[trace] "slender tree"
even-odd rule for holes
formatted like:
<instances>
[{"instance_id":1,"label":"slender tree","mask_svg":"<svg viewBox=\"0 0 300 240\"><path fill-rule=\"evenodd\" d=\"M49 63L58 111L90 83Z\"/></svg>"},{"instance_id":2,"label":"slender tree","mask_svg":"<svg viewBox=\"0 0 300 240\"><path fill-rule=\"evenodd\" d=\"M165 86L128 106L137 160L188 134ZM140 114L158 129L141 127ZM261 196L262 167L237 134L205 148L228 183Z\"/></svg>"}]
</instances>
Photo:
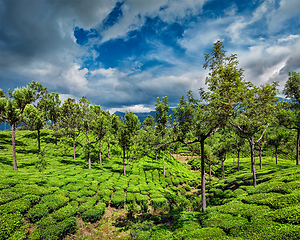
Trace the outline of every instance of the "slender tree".
<instances>
[{"instance_id":1,"label":"slender tree","mask_svg":"<svg viewBox=\"0 0 300 240\"><path fill-rule=\"evenodd\" d=\"M37 138L38 148L38 152L41 152L40 135L40 131L43 127L45 124L45 115L44 111L40 110L35 106L31 104L27 104L24 111L24 118L25 124L31 128L31 130L36 130L37 132Z\"/></svg>"},{"instance_id":2,"label":"slender tree","mask_svg":"<svg viewBox=\"0 0 300 240\"><path fill-rule=\"evenodd\" d=\"M167 127L169 116L169 108L167 95L160 100L160 98L157 98L157 101L155 105L156 107L156 119L155 117L156 125L156 130L158 137L159 135L161 139L160 142L162 143L161 146L163 153L163 174L165 177L165 155L166 145L164 145L166 138L167 131Z\"/></svg>"},{"instance_id":3,"label":"slender tree","mask_svg":"<svg viewBox=\"0 0 300 240\"><path fill-rule=\"evenodd\" d=\"M73 145L73 155L74 161L76 158L76 149L75 151L76 143L76 139L79 135L80 133L79 124L81 119L80 118L80 110L78 105L74 98L68 98L67 101L66 99L60 109L60 125L65 136L66 136L72 139Z\"/></svg>"},{"instance_id":4,"label":"slender tree","mask_svg":"<svg viewBox=\"0 0 300 240\"><path fill-rule=\"evenodd\" d=\"M99 105L94 105L94 110L93 108L94 114L94 116L91 122L91 129L98 142L98 146L99 156L100 165L102 165L102 164L101 143L104 139L109 130L110 126L110 115L108 111L103 111Z\"/></svg>"},{"instance_id":5,"label":"slender tree","mask_svg":"<svg viewBox=\"0 0 300 240\"><path fill-rule=\"evenodd\" d=\"M254 188L257 184L256 182L255 161L255 145L261 140L269 125L272 121L275 115L276 103L277 99L275 97L277 93L277 87L278 85L275 81L274 83L265 85L260 87L252 86L248 88L247 92L244 93L244 100L240 103L239 107L235 109L235 115L231 118L230 123L238 129L243 136L248 140L250 148L251 156L251 171L253 174L253 184Z\"/></svg>"},{"instance_id":6,"label":"slender tree","mask_svg":"<svg viewBox=\"0 0 300 240\"><path fill-rule=\"evenodd\" d=\"M281 106L282 106L282 108L279 112L278 116L279 120L279 123L289 129L293 129L297 131L297 140L296 161L296 165L299 165L299 156L300 134L300 74L295 72L289 72L289 77L285 85L283 92L286 96L286 97L291 99L291 102L287 103L288 102L283 102Z\"/></svg>"},{"instance_id":7,"label":"slender tree","mask_svg":"<svg viewBox=\"0 0 300 240\"><path fill-rule=\"evenodd\" d=\"M0 114L1 118L5 120L11 126L12 132L12 140L13 162L13 170L17 170L16 148L15 141L15 131L17 126L21 121L23 117L24 111L26 105L34 102L40 98L44 94L47 92L47 89L43 87L40 83L32 81L28 86L20 88L16 88L13 92L9 88L8 96L4 96L3 91L0 91L2 96L0 99Z\"/></svg>"}]
</instances>

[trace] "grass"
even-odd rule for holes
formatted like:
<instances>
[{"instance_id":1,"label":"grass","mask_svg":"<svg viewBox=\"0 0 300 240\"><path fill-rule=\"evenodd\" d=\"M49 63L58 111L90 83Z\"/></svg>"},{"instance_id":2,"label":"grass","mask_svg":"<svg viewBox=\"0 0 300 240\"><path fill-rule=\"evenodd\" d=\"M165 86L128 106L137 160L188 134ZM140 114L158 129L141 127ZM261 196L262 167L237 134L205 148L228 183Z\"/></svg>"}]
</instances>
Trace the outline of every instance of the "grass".
<instances>
[{"instance_id":1,"label":"grass","mask_svg":"<svg viewBox=\"0 0 300 240\"><path fill-rule=\"evenodd\" d=\"M252 187L252 177L249 157L241 158L240 163L241 170L237 173L237 164L231 157L225 161L225 179L221 179L220 166L213 166L214 177L207 182L207 199L208 207L206 213L202 213L200 207L201 199L199 171L193 171L184 163L176 164L176 160L166 154L166 177L162 173L162 165L155 161L155 156L145 157L130 162L126 169L127 176L123 177L123 168L121 155L116 154L121 152L117 145L112 146L110 159L105 155L106 146L103 142L103 166L99 165L97 150L92 152L92 169L88 170L86 157L80 143L84 138L80 136L76 147L77 153L76 160L73 159L72 144L62 138L57 147L51 130L43 130L41 141L46 153L45 158L49 164L42 175L34 166L38 157L35 133L27 131L16 131L18 171L12 171L11 132L0 132L0 157L0 239L145 239L300 239L300 187L300 168L289 159L279 158L279 164L275 165L275 158L263 156L263 170L256 159L257 187Z\"/></svg>"}]
</instances>

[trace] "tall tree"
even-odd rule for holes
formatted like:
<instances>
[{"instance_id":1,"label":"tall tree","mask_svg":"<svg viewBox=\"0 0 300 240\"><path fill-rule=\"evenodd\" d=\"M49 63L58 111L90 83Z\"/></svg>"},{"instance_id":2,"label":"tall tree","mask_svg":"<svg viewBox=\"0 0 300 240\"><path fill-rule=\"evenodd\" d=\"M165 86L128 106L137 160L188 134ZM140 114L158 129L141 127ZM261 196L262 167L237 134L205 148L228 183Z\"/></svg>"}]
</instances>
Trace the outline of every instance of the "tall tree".
<instances>
[{"instance_id":1,"label":"tall tree","mask_svg":"<svg viewBox=\"0 0 300 240\"><path fill-rule=\"evenodd\" d=\"M59 94L57 93L52 92L52 93L46 95L37 103L37 107L45 112L45 117L49 120L51 121L51 127L52 129L54 124L55 134L55 143L57 146L57 137L58 125L60 114L60 106L61 102L59 98Z\"/></svg>"},{"instance_id":2,"label":"tall tree","mask_svg":"<svg viewBox=\"0 0 300 240\"><path fill-rule=\"evenodd\" d=\"M156 125L156 130L158 137L159 135L161 139L160 141L162 144L161 149L162 147L163 153L163 174L165 177L165 153L166 145L164 145L164 143L166 139L167 127L169 116L169 107L167 95L160 100L160 98L157 98L157 102L155 104L156 108L156 119L155 117Z\"/></svg>"},{"instance_id":3,"label":"tall tree","mask_svg":"<svg viewBox=\"0 0 300 240\"><path fill-rule=\"evenodd\" d=\"M92 120L91 121L91 129L98 142L98 146L99 156L100 165L102 165L102 161L101 146L102 141L108 132L110 127L110 115L108 111L103 111L99 105L94 105L93 112L94 110L94 116Z\"/></svg>"},{"instance_id":4,"label":"tall tree","mask_svg":"<svg viewBox=\"0 0 300 240\"><path fill-rule=\"evenodd\" d=\"M78 105L75 99L71 98L66 99L60 109L60 125L62 128L62 130L66 136L72 139L73 143L73 155L74 161L76 158L76 153L75 149L76 145L76 139L79 135L80 133L79 129L80 117L80 110Z\"/></svg>"},{"instance_id":5,"label":"tall tree","mask_svg":"<svg viewBox=\"0 0 300 240\"><path fill-rule=\"evenodd\" d=\"M12 91L9 88L8 96L5 97L3 91L1 93L2 97L0 97L0 114L1 118L5 120L11 126L12 132L12 140L13 162L13 170L17 170L16 148L15 141L15 130L17 126L21 121L23 116L26 105L34 102L47 92L47 89L43 87L40 83L32 81L27 87L17 88Z\"/></svg>"},{"instance_id":6,"label":"tall tree","mask_svg":"<svg viewBox=\"0 0 300 240\"><path fill-rule=\"evenodd\" d=\"M289 111L284 111L284 108L280 111L278 116L280 124L284 126L289 129L293 129L297 131L297 140L296 161L296 165L299 165L299 156L300 134L300 73L293 72L289 72L289 77L285 85L283 92L286 96L286 97L291 99L291 102L287 103L283 103L283 107Z\"/></svg>"},{"instance_id":7,"label":"tall tree","mask_svg":"<svg viewBox=\"0 0 300 240\"><path fill-rule=\"evenodd\" d=\"M38 150L39 154L41 152L40 141L40 131L43 127L45 124L45 115L44 111L39 109L35 106L31 104L27 104L24 111L24 120L27 126L28 126L32 129L30 130L36 130L37 132L37 136Z\"/></svg>"},{"instance_id":8,"label":"tall tree","mask_svg":"<svg viewBox=\"0 0 300 240\"><path fill-rule=\"evenodd\" d=\"M129 142L127 145L127 150L126 148L127 154L127 165L129 165L128 153L129 149L130 147L131 149L134 142L133 140L137 133L140 128L140 124L141 125L138 118L134 113L130 111L126 111L124 122L130 136L129 137Z\"/></svg>"},{"instance_id":9,"label":"tall tree","mask_svg":"<svg viewBox=\"0 0 300 240\"><path fill-rule=\"evenodd\" d=\"M253 174L253 184L254 188L257 184L256 182L255 161L255 146L263 137L265 132L272 121L275 114L276 104L277 99L275 97L277 93L277 89L278 83L274 82L275 83L264 85L259 87L253 86L249 86L247 90L244 94L244 100L240 103L239 107L235 109L235 115L231 118L230 123L237 128L244 137L248 140L250 148L251 156L251 171Z\"/></svg>"}]
</instances>

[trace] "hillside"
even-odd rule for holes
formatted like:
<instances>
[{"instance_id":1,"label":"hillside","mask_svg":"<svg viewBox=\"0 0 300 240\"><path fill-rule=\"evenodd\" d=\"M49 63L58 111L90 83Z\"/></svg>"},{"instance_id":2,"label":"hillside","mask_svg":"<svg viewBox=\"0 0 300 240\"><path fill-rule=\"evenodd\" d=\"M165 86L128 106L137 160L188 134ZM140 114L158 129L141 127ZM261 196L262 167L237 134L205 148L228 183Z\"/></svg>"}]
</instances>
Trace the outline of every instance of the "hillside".
<instances>
[{"instance_id":1,"label":"hillside","mask_svg":"<svg viewBox=\"0 0 300 240\"><path fill-rule=\"evenodd\" d=\"M218 181L218 167L214 168L217 176L207 181L208 208L206 213L200 212L200 174L196 171L191 171L187 165L182 163L177 167L175 159L168 154L166 160L166 178L162 174L162 165L152 156L131 160L126 168L127 176L123 176L123 169L120 149L115 145L111 148L109 160L104 146L104 166L98 164L97 152L93 152L93 162L91 171L87 169L87 159L80 143L83 136L78 140L76 161L72 157L72 145L63 137L56 147L51 130L42 130L42 146L45 150L48 166L44 172L39 172L35 167L38 158L35 132L17 131L17 149L18 171L12 171L11 132L0 132L0 166L1 170L0 183L0 239L76 239L80 238L89 239L300 239L300 169L289 160L279 159L278 166L271 157L263 157L263 171L257 166L258 187L253 187L248 158L241 158L241 171L237 172L231 158L225 160L226 178Z\"/></svg>"}]
</instances>

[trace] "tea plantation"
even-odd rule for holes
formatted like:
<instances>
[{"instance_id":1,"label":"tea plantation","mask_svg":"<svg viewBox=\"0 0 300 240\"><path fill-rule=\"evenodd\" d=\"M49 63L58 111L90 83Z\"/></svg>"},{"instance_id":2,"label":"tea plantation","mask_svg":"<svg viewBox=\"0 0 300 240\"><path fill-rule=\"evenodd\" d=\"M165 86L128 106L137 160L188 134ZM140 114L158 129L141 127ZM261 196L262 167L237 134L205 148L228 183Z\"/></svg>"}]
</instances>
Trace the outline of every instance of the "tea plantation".
<instances>
[{"instance_id":1,"label":"tea plantation","mask_svg":"<svg viewBox=\"0 0 300 240\"><path fill-rule=\"evenodd\" d=\"M181 163L177 166L176 159L166 154L166 177L162 173L162 166L156 158L154 154L137 160L131 160L126 168L126 178L123 174L123 161L121 157L121 149L116 145L112 146L108 159L104 145L103 166L98 163L97 152L93 153L92 169L87 169L87 159L80 145L76 145L77 153L76 161L72 155L72 144L62 138L56 147L52 130L42 130L42 149L45 149L45 159L48 164L44 172L39 172L35 166L38 158L35 133L28 131L16 131L18 171L12 171L11 132L0 132L0 239L152 239L300 239L300 168L289 160L279 159L278 166L271 157L263 157L263 171L257 166L258 187L252 187L252 177L249 158L241 158L241 171L237 172L236 168L231 159L225 160L226 177L220 181L219 167L215 166L214 171L216 175L207 181L208 208L205 213L201 213L200 176L199 172L190 170L188 165Z\"/></svg>"}]
</instances>

